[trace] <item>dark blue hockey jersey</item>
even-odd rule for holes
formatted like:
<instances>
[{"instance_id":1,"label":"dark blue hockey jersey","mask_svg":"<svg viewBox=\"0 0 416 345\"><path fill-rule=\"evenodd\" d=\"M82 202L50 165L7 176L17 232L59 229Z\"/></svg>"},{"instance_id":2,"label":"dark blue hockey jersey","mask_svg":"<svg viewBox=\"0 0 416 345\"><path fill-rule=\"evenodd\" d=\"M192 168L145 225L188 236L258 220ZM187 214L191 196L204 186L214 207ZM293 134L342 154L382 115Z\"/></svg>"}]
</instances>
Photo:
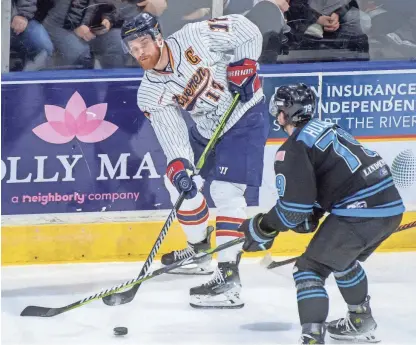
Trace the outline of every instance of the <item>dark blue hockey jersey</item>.
<instances>
[{"instance_id":1,"label":"dark blue hockey jersey","mask_svg":"<svg viewBox=\"0 0 416 345\"><path fill-rule=\"evenodd\" d=\"M263 221L279 231L295 227L302 222L311 214L313 207L318 205L326 211L338 216L361 217L387 217L403 213L405 209L401 198L393 180L389 167L378 153L364 147L351 135L337 125L315 119L307 122L304 126L297 128L276 153L275 164L276 184L279 196L275 207L265 215Z\"/></svg>"}]
</instances>

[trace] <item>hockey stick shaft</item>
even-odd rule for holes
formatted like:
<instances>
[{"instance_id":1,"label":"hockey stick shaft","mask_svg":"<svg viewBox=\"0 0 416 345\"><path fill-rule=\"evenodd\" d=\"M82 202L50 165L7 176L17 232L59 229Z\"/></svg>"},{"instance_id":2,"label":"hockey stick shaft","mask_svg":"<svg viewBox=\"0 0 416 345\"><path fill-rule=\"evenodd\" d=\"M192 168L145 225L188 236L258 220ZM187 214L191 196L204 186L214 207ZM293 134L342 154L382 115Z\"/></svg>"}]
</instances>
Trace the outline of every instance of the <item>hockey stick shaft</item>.
<instances>
[{"instance_id":1,"label":"hockey stick shaft","mask_svg":"<svg viewBox=\"0 0 416 345\"><path fill-rule=\"evenodd\" d=\"M216 247L203 251L188 258L156 270L148 274L144 274L109 289L100 292L78 301L65 306L64 307L52 308L37 306L28 306L21 312L20 316L47 317L52 317L82 306L86 304L112 294L125 288L135 286L145 281L180 267L197 263L205 257L221 251L238 244L244 242L244 238L237 238Z\"/></svg>"},{"instance_id":2,"label":"hockey stick shaft","mask_svg":"<svg viewBox=\"0 0 416 345\"><path fill-rule=\"evenodd\" d=\"M139 276L147 273L159 249L165 238L172 223L176 217L177 212L180 208L185 198L184 192L182 192L179 197L169 215L159 235L146 260L144 265L140 271ZM197 163L195 173L198 174L204 165L209 154L217 142L225 126L237 105L239 100L239 96L238 94L234 97L233 101L221 119L220 123L216 129L200 157ZM108 305L112 306L129 303L134 299L135 295L140 287L140 284L136 284L132 289L122 292L117 295L110 295L103 298L103 302Z\"/></svg>"},{"instance_id":3,"label":"hockey stick shaft","mask_svg":"<svg viewBox=\"0 0 416 345\"><path fill-rule=\"evenodd\" d=\"M299 257L296 257L281 261L274 261L269 258L269 256L267 256L263 259L267 262L266 268L269 269L273 269L279 267L295 262ZM394 233L395 233L406 230L411 228L416 227L416 221L412 221L414 222L407 223L400 226L396 229ZM269 260L268 262L266 261Z\"/></svg>"}]
</instances>

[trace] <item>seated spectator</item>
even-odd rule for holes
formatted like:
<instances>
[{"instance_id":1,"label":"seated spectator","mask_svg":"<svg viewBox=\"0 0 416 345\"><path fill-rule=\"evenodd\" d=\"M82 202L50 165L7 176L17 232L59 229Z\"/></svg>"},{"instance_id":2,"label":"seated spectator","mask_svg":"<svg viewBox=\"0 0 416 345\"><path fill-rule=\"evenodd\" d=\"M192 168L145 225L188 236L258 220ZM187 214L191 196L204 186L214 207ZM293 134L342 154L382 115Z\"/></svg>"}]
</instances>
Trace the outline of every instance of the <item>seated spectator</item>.
<instances>
[{"instance_id":1,"label":"seated spectator","mask_svg":"<svg viewBox=\"0 0 416 345\"><path fill-rule=\"evenodd\" d=\"M211 14L212 0L167 0L167 9L160 17L161 29L165 38L166 37L181 29L186 24L212 18Z\"/></svg>"},{"instance_id":2,"label":"seated spectator","mask_svg":"<svg viewBox=\"0 0 416 345\"><path fill-rule=\"evenodd\" d=\"M59 64L69 68L93 68L95 56L99 61L102 68L115 68L124 66L124 57L120 41L120 30L113 27L115 23L114 8L111 0L80 0L76 1L66 0L56 0L53 7L49 11L44 19L43 24L48 32L56 49L59 54Z\"/></svg>"},{"instance_id":3,"label":"seated spectator","mask_svg":"<svg viewBox=\"0 0 416 345\"><path fill-rule=\"evenodd\" d=\"M371 29L371 18L365 13L359 10L355 1L349 0L292 0L291 3L290 13L294 21L300 21L302 26L305 28L304 33L313 37L323 38L325 33L342 33L347 35L356 36L365 34Z\"/></svg>"},{"instance_id":4,"label":"seated spectator","mask_svg":"<svg viewBox=\"0 0 416 345\"><path fill-rule=\"evenodd\" d=\"M113 0L112 3L116 9L119 20L123 21L126 19L134 17L143 11L151 13L157 16L161 16L166 9L167 8L167 4L166 0Z\"/></svg>"},{"instance_id":5,"label":"seated spectator","mask_svg":"<svg viewBox=\"0 0 416 345\"><path fill-rule=\"evenodd\" d=\"M291 27L291 31L289 39L290 43L291 57L303 62L322 61L359 60L369 60L369 40L366 33L371 27L371 20L369 16L362 11L360 11L356 0L291 0L289 9L287 13L287 23ZM305 51L299 55L297 51Z\"/></svg>"},{"instance_id":6,"label":"seated spectator","mask_svg":"<svg viewBox=\"0 0 416 345\"><path fill-rule=\"evenodd\" d=\"M48 63L48 58L52 57L53 49L53 45L47 32L43 26L34 17L37 10L37 0L12 0L11 30L11 52L23 63L19 66L12 66L11 71L24 70L38 70L44 68Z\"/></svg>"},{"instance_id":7,"label":"seated spectator","mask_svg":"<svg viewBox=\"0 0 416 345\"><path fill-rule=\"evenodd\" d=\"M351 0L309 0L309 5L313 11L315 11L319 16L316 22L308 27L305 33L322 39L324 31L333 32L337 31L342 23L341 30L355 35L367 33L371 27L371 18L366 14L357 8L350 5Z\"/></svg>"},{"instance_id":8,"label":"seated spectator","mask_svg":"<svg viewBox=\"0 0 416 345\"><path fill-rule=\"evenodd\" d=\"M249 11L245 13L245 16L258 26L263 36L263 40L262 53L259 59L259 63L276 63L279 55L284 55L288 54L288 39L286 35L290 30L290 27L286 24L285 15L289 8L289 2L285 0L254 0L254 6Z\"/></svg>"}]
</instances>

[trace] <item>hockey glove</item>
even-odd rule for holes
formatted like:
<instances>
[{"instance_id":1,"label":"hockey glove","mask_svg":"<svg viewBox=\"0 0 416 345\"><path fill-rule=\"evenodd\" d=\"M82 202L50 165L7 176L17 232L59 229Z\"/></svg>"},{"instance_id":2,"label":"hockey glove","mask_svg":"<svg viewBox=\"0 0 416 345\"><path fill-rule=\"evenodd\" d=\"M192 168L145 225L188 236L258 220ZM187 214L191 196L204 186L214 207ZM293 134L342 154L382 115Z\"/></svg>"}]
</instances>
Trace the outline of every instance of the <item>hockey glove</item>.
<instances>
[{"instance_id":1,"label":"hockey glove","mask_svg":"<svg viewBox=\"0 0 416 345\"><path fill-rule=\"evenodd\" d=\"M260 213L250 219L245 220L240 226L238 231L244 232L245 236L245 241L243 245L243 250L247 252L254 252L266 250L270 249L273 243L275 237L277 236L278 232L267 233L260 228L260 224L263 214Z\"/></svg>"},{"instance_id":2,"label":"hockey glove","mask_svg":"<svg viewBox=\"0 0 416 345\"><path fill-rule=\"evenodd\" d=\"M179 158L173 160L168 164L167 169L167 176L174 186L175 186L179 193L185 192L185 198L190 199L194 198L197 194L198 190L196 183L192 180L192 174L194 170L192 164L186 159Z\"/></svg>"},{"instance_id":3,"label":"hockey glove","mask_svg":"<svg viewBox=\"0 0 416 345\"><path fill-rule=\"evenodd\" d=\"M325 214L325 211L322 209L314 206L312 214L309 215L307 219L298 225L294 228L292 230L298 233L311 233L315 231L318 227L320 218Z\"/></svg>"},{"instance_id":4,"label":"hockey glove","mask_svg":"<svg viewBox=\"0 0 416 345\"><path fill-rule=\"evenodd\" d=\"M233 63L230 63L227 69L227 74L228 84L230 92L234 94L237 93L240 95L240 101L244 103L248 101L252 98L254 94L261 86L260 80L257 71L257 64L255 60L247 59L243 59Z\"/></svg>"}]
</instances>

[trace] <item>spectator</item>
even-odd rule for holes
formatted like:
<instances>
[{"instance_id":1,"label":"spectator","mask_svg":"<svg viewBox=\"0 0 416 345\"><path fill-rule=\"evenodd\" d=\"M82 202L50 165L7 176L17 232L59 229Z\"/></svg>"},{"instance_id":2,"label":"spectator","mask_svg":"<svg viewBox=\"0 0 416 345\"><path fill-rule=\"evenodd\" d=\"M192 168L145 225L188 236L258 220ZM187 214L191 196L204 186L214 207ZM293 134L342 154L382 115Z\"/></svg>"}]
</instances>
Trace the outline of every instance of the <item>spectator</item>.
<instances>
[{"instance_id":1,"label":"spectator","mask_svg":"<svg viewBox=\"0 0 416 345\"><path fill-rule=\"evenodd\" d=\"M168 4L166 11L160 16L161 27L164 37L167 37L180 29L186 24L211 18L211 14L212 0L168 0L167 4Z\"/></svg>"},{"instance_id":2,"label":"spectator","mask_svg":"<svg viewBox=\"0 0 416 345\"><path fill-rule=\"evenodd\" d=\"M15 67L13 70L17 70L22 68L25 70L38 70L44 68L48 62L48 58L52 56L53 50L53 45L49 36L44 27L34 17L37 10L37 0L12 0L11 31L11 42L10 40L11 49L23 63L20 68Z\"/></svg>"},{"instance_id":3,"label":"spectator","mask_svg":"<svg viewBox=\"0 0 416 345\"><path fill-rule=\"evenodd\" d=\"M333 33L337 32L353 36L363 35L369 31L371 27L371 18L365 13L359 10L355 1L349 0L292 0L290 11L295 21L301 20L306 27L305 34L323 39L325 33Z\"/></svg>"},{"instance_id":4,"label":"spectator","mask_svg":"<svg viewBox=\"0 0 416 345\"><path fill-rule=\"evenodd\" d=\"M114 13L114 7L111 0L79 0L75 1L67 0L56 0L53 7L49 11L43 23L50 36L55 47L59 54L60 63L67 67L94 68L94 57L97 57L103 68L124 67L124 57L120 41L120 34L119 30L113 28L115 18Z\"/></svg>"},{"instance_id":5,"label":"spectator","mask_svg":"<svg viewBox=\"0 0 416 345\"><path fill-rule=\"evenodd\" d=\"M124 20L135 16L143 11L151 13L157 16L161 16L166 9L167 8L167 4L166 0L113 0L113 4L117 11L117 15L119 20L124 21Z\"/></svg>"},{"instance_id":6,"label":"spectator","mask_svg":"<svg viewBox=\"0 0 416 345\"><path fill-rule=\"evenodd\" d=\"M258 26L263 36L263 40L262 53L259 59L259 63L276 63L279 55L284 54L288 54L288 39L285 35L290 31L290 27L286 25L285 14L289 8L289 2L285 0L255 0L253 8L246 12L245 16Z\"/></svg>"}]
</instances>

